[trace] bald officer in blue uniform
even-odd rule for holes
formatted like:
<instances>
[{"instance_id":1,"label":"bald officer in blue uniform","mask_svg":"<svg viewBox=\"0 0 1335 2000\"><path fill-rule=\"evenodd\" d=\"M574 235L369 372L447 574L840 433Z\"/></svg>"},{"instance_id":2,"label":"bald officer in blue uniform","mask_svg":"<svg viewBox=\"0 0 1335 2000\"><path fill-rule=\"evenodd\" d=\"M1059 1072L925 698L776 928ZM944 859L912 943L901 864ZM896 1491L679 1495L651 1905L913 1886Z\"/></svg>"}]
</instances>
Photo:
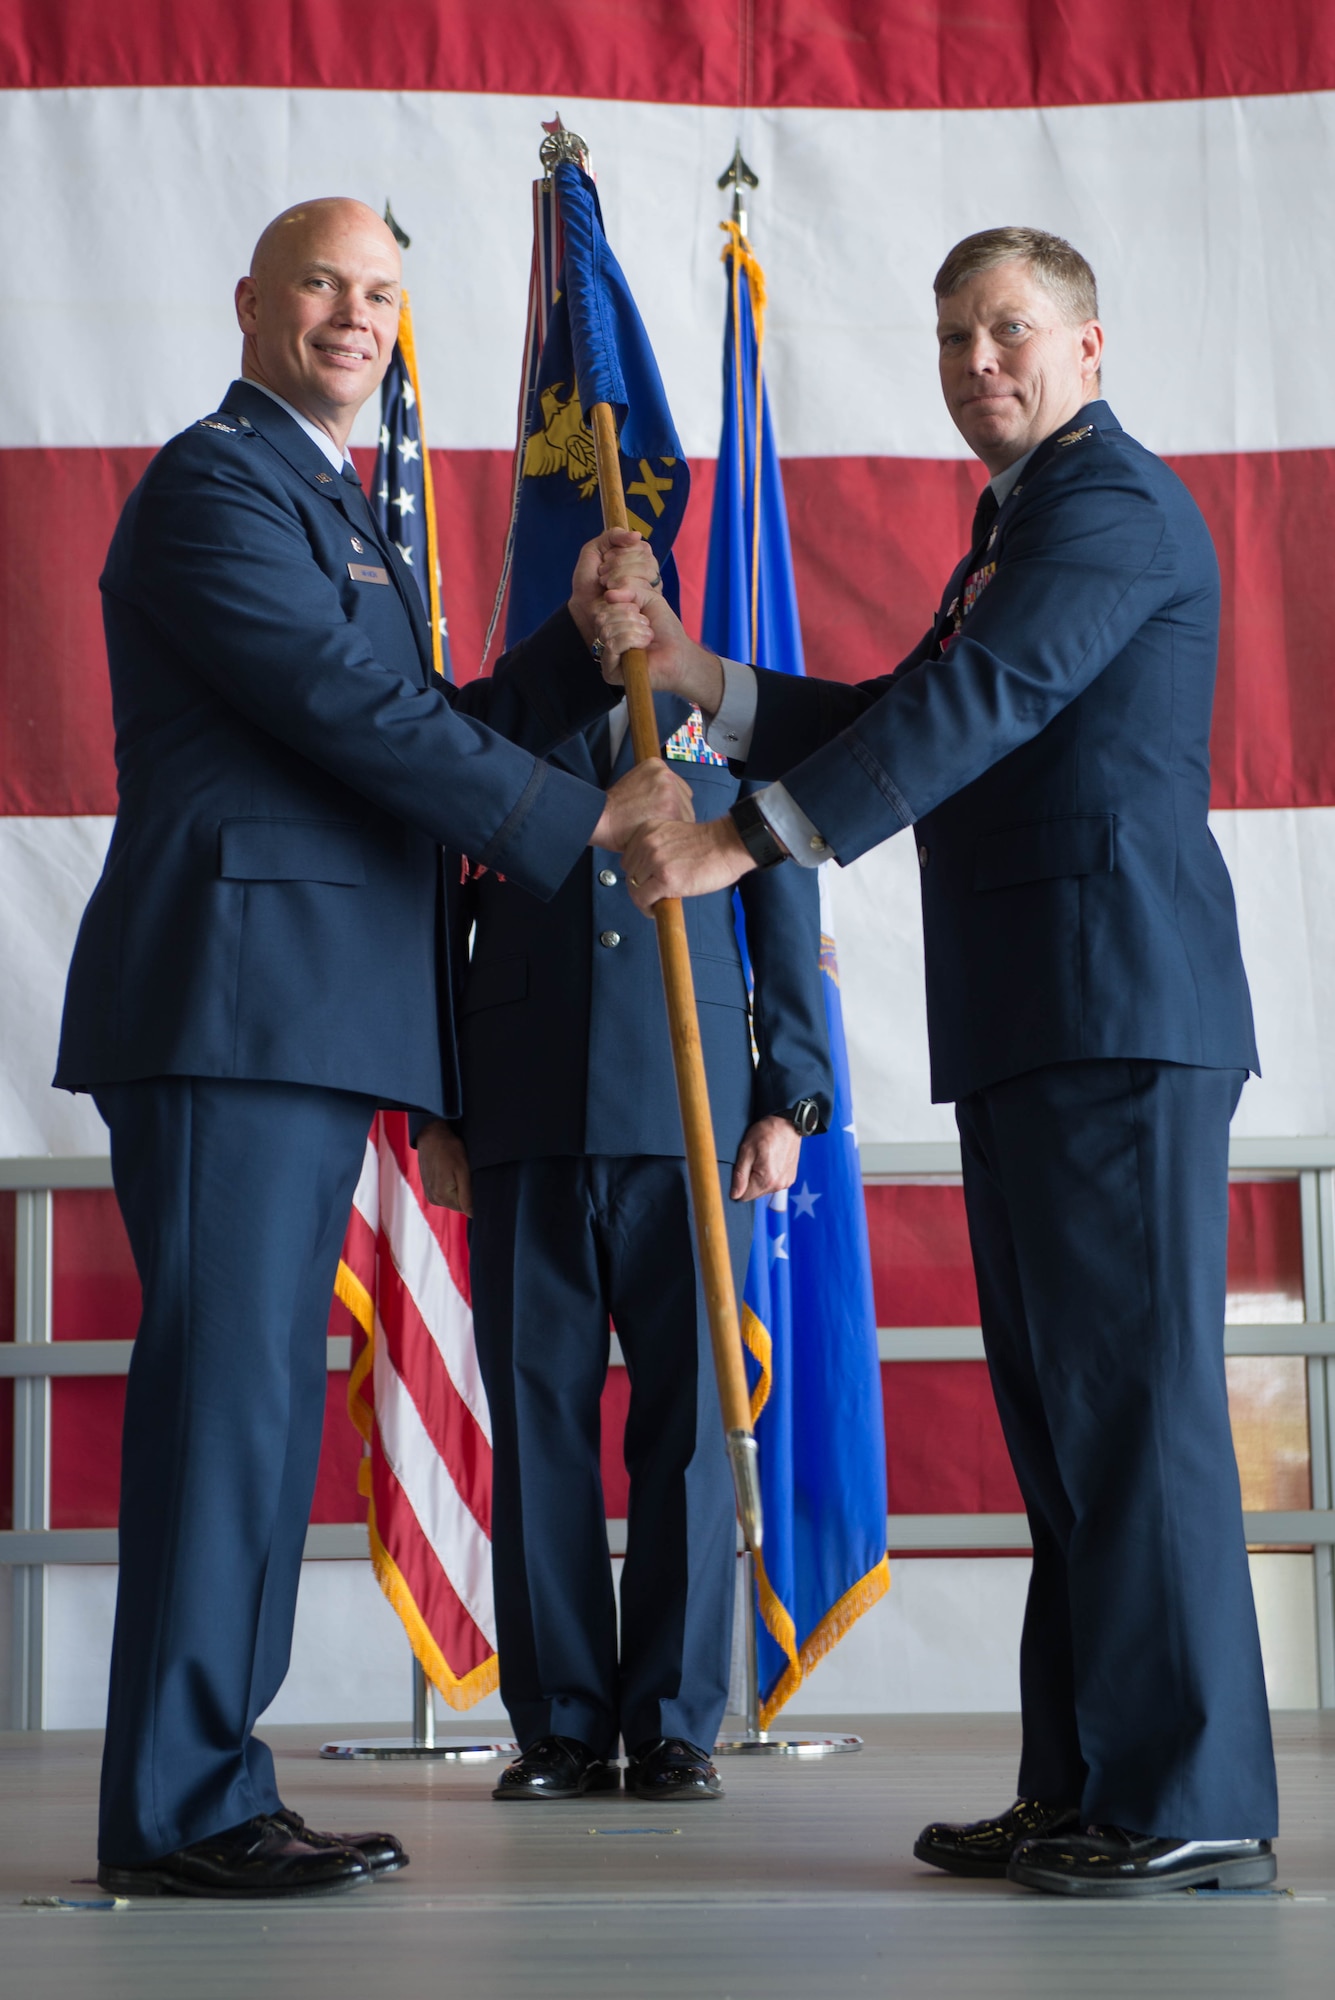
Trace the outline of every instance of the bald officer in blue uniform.
<instances>
[{"instance_id":1,"label":"bald officer in blue uniform","mask_svg":"<svg viewBox=\"0 0 1335 2000\"><path fill-rule=\"evenodd\" d=\"M1031 1525L1035 1556L1020 1658L1024 1738L1017 1805L989 1821L927 1827L915 1851L934 1865L1066 1894L1132 1896L1205 1885L1258 1887L1274 1878L1275 1772L1225 1391L1223 1345L1229 1121L1256 1053L1230 880L1208 828L1210 723L1220 610L1217 561L1199 511L1173 473L1124 433L1098 391L1102 338L1092 271L1071 246L1038 230L996 230L958 244L936 277L941 385L954 422L989 471L970 550L949 580L930 632L891 675L854 687L730 668L686 643L656 599L644 601L663 652L657 674L714 717L709 740L777 784L707 826L647 832L624 855L638 900L721 887L751 869L831 854L843 864L911 825L921 873L934 1098L955 1101L984 1337L999 1410ZM621 602L606 608L612 649L650 636L642 615Z\"/></svg>"},{"instance_id":2,"label":"bald officer in blue uniform","mask_svg":"<svg viewBox=\"0 0 1335 2000\"><path fill-rule=\"evenodd\" d=\"M285 1676L325 1403L324 1335L334 1273L371 1114L382 1105L436 1117L459 1108L439 851L445 843L480 857L539 899L551 897L591 842L615 850L653 789L670 810L690 810L687 790L660 765L634 775L618 797L537 757L612 702L586 652L600 549L585 552L572 599L512 660L504 677L456 691L437 680L417 587L373 519L345 453L352 418L382 379L397 337L400 256L388 229L361 203L323 200L286 213L267 229L237 293L244 370L217 410L163 448L126 504L101 578L114 707L119 807L104 872L85 913L71 964L56 1083L92 1093L110 1128L114 1180L145 1294L127 1391L120 1526L120 1572L102 1789L99 1881L120 1893L283 1894L351 1886L406 1859L390 1835L318 1835L281 1804L269 1752L252 1730Z\"/></svg>"},{"instance_id":3,"label":"bald officer in blue uniform","mask_svg":"<svg viewBox=\"0 0 1335 2000\"><path fill-rule=\"evenodd\" d=\"M735 1511L702 1289L697 1276L683 1142L655 931L633 908L617 855L592 849L547 904L489 870L471 884L463 917L475 934L461 1009L464 1132L439 1191L456 1207L472 1170L471 1280L475 1330L493 1426L493 1562L501 1688L523 1754L496 1787L500 1801L571 1799L618 1786L617 1743L627 1748L626 1789L643 1798L686 1802L719 1796L711 1749L726 1706L735 1596ZM751 1009L730 892L698 900L687 911L692 968L736 1288L742 1292L756 1198L792 1184L802 1132L824 1129L834 1098L822 987L817 876L804 870L748 876L740 888L755 991ZM600 1468L600 1401L609 1362L609 1315L617 1329L631 1385L624 1446L631 1496L617 1623ZM688 704L665 694L656 698L659 735L704 819L725 811L740 789L726 762L710 751ZM598 786L632 768L624 706L555 752L555 766ZM421 1139L424 1183L436 1192L435 1134Z\"/></svg>"}]
</instances>

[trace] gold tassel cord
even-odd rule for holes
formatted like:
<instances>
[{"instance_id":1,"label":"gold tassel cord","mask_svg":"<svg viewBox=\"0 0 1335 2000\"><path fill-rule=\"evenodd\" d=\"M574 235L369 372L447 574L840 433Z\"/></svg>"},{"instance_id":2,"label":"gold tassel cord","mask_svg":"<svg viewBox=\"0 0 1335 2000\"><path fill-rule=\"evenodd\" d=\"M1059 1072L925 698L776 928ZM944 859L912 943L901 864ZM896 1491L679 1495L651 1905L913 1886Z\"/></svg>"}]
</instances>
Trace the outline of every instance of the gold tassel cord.
<instances>
[{"instance_id":1,"label":"gold tassel cord","mask_svg":"<svg viewBox=\"0 0 1335 2000\"><path fill-rule=\"evenodd\" d=\"M729 238L721 257L729 269L732 288L735 388L738 419L738 452L739 490L744 490L746 479L745 434L739 311L739 284L742 271L746 274L756 338L754 389L755 421L755 455L752 476L753 517L750 574L750 609L751 661L758 661L758 629L763 423L763 355L767 291L763 268L736 220L728 220L719 225Z\"/></svg>"},{"instance_id":2,"label":"gold tassel cord","mask_svg":"<svg viewBox=\"0 0 1335 2000\"><path fill-rule=\"evenodd\" d=\"M750 1398L750 1416L753 1429L768 1400L772 1386L772 1339L768 1330L744 1300L741 1305L740 1322L743 1343L757 1364L760 1374Z\"/></svg>"}]
</instances>

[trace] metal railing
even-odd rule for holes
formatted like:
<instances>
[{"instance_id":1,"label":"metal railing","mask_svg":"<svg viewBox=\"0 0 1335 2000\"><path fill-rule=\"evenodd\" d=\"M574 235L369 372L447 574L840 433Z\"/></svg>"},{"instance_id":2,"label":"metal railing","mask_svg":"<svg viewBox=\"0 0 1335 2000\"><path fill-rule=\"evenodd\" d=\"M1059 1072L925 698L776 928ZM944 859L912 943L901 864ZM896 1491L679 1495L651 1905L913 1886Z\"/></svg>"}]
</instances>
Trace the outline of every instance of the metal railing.
<instances>
[{"instance_id":1,"label":"metal railing","mask_svg":"<svg viewBox=\"0 0 1335 2000\"><path fill-rule=\"evenodd\" d=\"M124 1375L133 1342L52 1339L52 1216L55 1191L111 1187L109 1160L40 1158L0 1160L0 1190L15 1191L15 1338L0 1345L0 1377L14 1380L13 1527L0 1533L0 1563L12 1568L12 1728L43 1727L47 1566L112 1563L118 1559L116 1529L53 1529L50 1525L51 1381L56 1378ZM1308 1510L1250 1512L1245 1516L1248 1544L1312 1547L1316 1601L1317 1681L1321 1706L1335 1708L1335 1140L1233 1140L1229 1164L1234 1175L1277 1174L1298 1179L1301 1202L1305 1320L1296 1323L1230 1324L1225 1331L1226 1354L1306 1357L1312 1502ZM1027 1551L1031 1543L1023 1514L889 1515L888 1546L900 1552ZM959 1148L953 1141L863 1146L863 1177L867 1183L955 1181L960 1173ZM982 1360L982 1334L977 1327L880 1328L877 1341L883 1362ZM308 1559L353 1559L367 1556L365 1528L355 1523L311 1525L304 1550ZM328 1366L335 1371L350 1366L350 1339L328 1341ZM608 1522L612 1552L624 1551L625 1524Z\"/></svg>"}]
</instances>

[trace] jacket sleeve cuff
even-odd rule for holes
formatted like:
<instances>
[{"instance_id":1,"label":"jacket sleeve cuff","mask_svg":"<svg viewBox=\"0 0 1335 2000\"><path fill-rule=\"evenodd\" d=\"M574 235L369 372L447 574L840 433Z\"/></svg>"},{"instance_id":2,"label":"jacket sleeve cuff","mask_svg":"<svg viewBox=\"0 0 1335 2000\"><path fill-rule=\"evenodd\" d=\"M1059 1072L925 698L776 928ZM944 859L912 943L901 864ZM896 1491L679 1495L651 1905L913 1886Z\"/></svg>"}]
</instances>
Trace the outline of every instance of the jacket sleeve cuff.
<instances>
[{"instance_id":1,"label":"jacket sleeve cuff","mask_svg":"<svg viewBox=\"0 0 1335 2000\"><path fill-rule=\"evenodd\" d=\"M786 774L785 788L801 812L818 828L834 858L844 866L913 822L914 815L895 782L856 732L850 729Z\"/></svg>"},{"instance_id":2,"label":"jacket sleeve cuff","mask_svg":"<svg viewBox=\"0 0 1335 2000\"><path fill-rule=\"evenodd\" d=\"M755 795L757 804L767 825L787 849L791 859L800 867L815 868L832 857L832 850L824 837L796 802L783 784L775 782Z\"/></svg>"},{"instance_id":3,"label":"jacket sleeve cuff","mask_svg":"<svg viewBox=\"0 0 1335 2000\"><path fill-rule=\"evenodd\" d=\"M537 759L527 785L481 857L486 865L543 901L548 901L565 880L586 847L607 802L604 791Z\"/></svg>"}]
</instances>

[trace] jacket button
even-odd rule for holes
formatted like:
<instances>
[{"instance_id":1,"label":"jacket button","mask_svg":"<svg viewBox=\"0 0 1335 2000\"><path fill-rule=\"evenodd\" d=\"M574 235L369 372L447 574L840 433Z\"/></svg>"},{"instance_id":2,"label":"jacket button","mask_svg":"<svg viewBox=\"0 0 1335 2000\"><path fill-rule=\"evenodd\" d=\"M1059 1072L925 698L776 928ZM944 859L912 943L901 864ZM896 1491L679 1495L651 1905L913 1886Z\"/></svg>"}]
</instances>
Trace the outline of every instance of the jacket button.
<instances>
[{"instance_id":1,"label":"jacket button","mask_svg":"<svg viewBox=\"0 0 1335 2000\"><path fill-rule=\"evenodd\" d=\"M615 886L618 878L614 870L605 868L599 872L599 882L606 887Z\"/></svg>"},{"instance_id":2,"label":"jacket button","mask_svg":"<svg viewBox=\"0 0 1335 2000\"><path fill-rule=\"evenodd\" d=\"M925 869L929 861L929 849L926 844L919 846L918 853L918 858L920 863L920 867Z\"/></svg>"},{"instance_id":3,"label":"jacket button","mask_svg":"<svg viewBox=\"0 0 1335 2000\"><path fill-rule=\"evenodd\" d=\"M619 933L613 930L605 930L600 935L600 943L607 948L615 948L622 941Z\"/></svg>"}]
</instances>

